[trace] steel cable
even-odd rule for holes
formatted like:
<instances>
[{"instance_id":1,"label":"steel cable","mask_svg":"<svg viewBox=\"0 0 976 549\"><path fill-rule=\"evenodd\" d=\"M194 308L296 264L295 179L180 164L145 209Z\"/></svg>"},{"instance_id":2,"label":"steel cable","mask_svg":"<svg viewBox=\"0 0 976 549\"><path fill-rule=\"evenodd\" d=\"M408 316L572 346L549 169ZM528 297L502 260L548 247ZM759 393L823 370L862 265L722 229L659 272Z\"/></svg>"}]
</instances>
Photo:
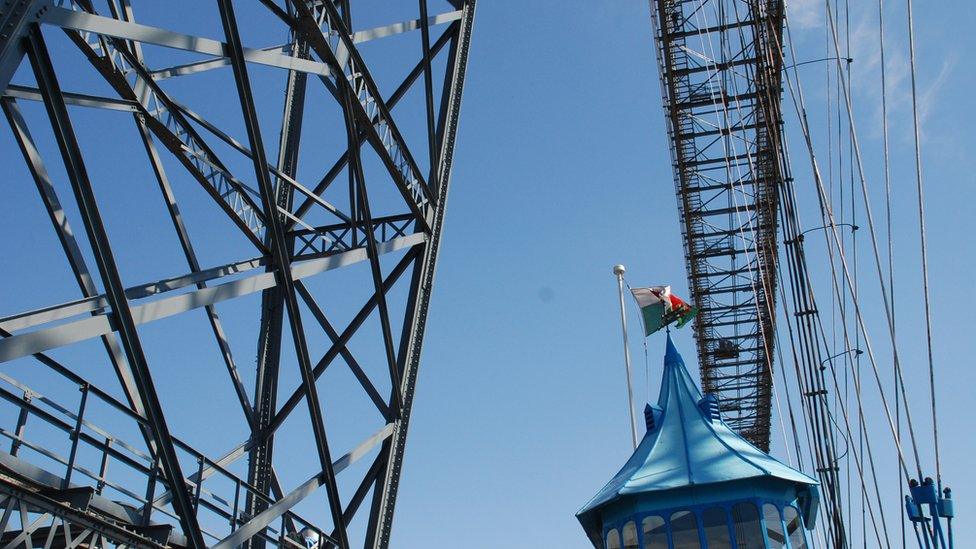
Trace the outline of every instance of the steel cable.
<instances>
[{"instance_id":1,"label":"steel cable","mask_svg":"<svg viewBox=\"0 0 976 549\"><path fill-rule=\"evenodd\" d=\"M942 487L940 448L938 430L932 336L929 284L927 254L927 245L924 200L924 189L921 157L920 126L917 102L916 71L916 64L913 10L912 0L907 0L907 16L909 41L912 108L913 115L916 182L917 190L923 283L926 335L930 388L932 420L937 484L940 491Z\"/></svg>"},{"instance_id":2,"label":"steel cable","mask_svg":"<svg viewBox=\"0 0 976 549\"><path fill-rule=\"evenodd\" d=\"M823 203L826 197L821 176L813 146L801 87L793 88L792 80L787 79L790 92L804 135L814 174L814 180L817 185L818 192ZM909 478L900 439L897 435L884 392L879 386L879 391L885 413L888 419L889 425L894 437L900 463L907 479ZM862 333L866 335L865 342L876 380L880 383L880 377L871 343L864 325L859 303L855 300L855 311ZM836 225L829 204L825 204L827 217L830 222L830 231L835 243L840 243ZM920 472L917 446L915 442L914 429L910 428L910 436L916 456L916 466ZM844 273L846 278L850 279L850 273L846 266L846 259L842 254L841 259L844 266ZM858 146L855 131L854 136L855 153L859 159ZM871 221L870 207L866 203L866 209L870 225ZM885 300L885 307L887 312L887 294L882 286ZM900 368L896 359L896 370L900 374ZM788 19L787 21L787 36L790 36Z\"/></svg>"}]
</instances>

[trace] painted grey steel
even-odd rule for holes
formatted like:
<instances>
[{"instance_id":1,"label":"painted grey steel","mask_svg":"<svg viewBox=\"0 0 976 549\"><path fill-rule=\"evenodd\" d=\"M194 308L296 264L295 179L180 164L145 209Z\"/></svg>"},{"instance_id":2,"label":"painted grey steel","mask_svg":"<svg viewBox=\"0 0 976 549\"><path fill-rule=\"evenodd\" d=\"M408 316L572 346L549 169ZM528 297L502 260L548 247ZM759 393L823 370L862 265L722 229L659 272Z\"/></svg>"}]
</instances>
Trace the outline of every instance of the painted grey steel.
<instances>
[{"instance_id":1,"label":"painted grey steel","mask_svg":"<svg viewBox=\"0 0 976 549\"><path fill-rule=\"evenodd\" d=\"M221 56L208 60L189 63L152 71L153 78L158 80L197 73L229 65L230 61L227 57ZM353 36L353 43L359 43L390 36L423 28L420 23L422 19L418 19L355 32ZM452 22L461 18L463 10L436 15L428 18L430 26ZM317 65L298 65L303 68L295 68L294 70L302 72L317 73ZM265 52L286 51L290 44L286 44L260 49ZM279 63L284 62L275 57L267 57L266 65L279 66L271 60ZM254 50L245 49L245 56L255 56ZM182 36L176 35L177 39L186 39Z\"/></svg>"},{"instance_id":2,"label":"painted grey steel","mask_svg":"<svg viewBox=\"0 0 976 549\"><path fill-rule=\"evenodd\" d=\"M177 315L196 308L204 307L276 286L274 272L269 272L161 299L132 307L134 323L138 325ZM113 331L112 320L104 315L98 315L43 329L33 331L0 340L0 361L8 361L13 359L107 334ZM367 259L365 250L359 249L303 263L292 270L294 278L301 279ZM379 252L396 250L406 246L424 241L423 234L416 233L390 242Z\"/></svg>"},{"instance_id":3,"label":"painted grey steel","mask_svg":"<svg viewBox=\"0 0 976 549\"><path fill-rule=\"evenodd\" d=\"M139 338L121 279L95 197L79 145L74 133L53 67L39 27L35 25L28 32L29 44L27 54L42 93L52 127L54 131L94 254L116 325L115 329L120 339L148 421L148 429L166 479L174 493L174 504L191 547L200 548L205 546L183 479L182 469L176 454L149 369L149 364Z\"/></svg>"},{"instance_id":4,"label":"painted grey steel","mask_svg":"<svg viewBox=\"0 0 976 549\"><path fill-rule=\"evenodd\" d=\"M34 143L23 117L14 101L2 98L1 103L43 202L53 227L57 234L63 251L83 295L91 297L98 293L82 253L46 168ZM130 404L138 413L143 414L142 405L136 397L138 393L121 348L115 337L103 333L102 341L108 353L114 369Z\"/></svg>"},{"instance_id":5,"label":"painted grey steel","mask_svg":"<svg viewBox=\"0 0 976 549\"><path fill-rule=\"evenodd\" d=\"M226 43L201 37L177 33L154 27L121 21L112 18L93 15L80 11L55 7L46 11L42 18L44 23L70 29L130 40L141 43L152 44L183 50L219 56L223 56L228 47ZM267 50L246 48L243 52L243 56L248 62L324 76L329 76L330 72L326 64L289 56Z\"/></svg>"},{"instance_id":6,"label":"painted grey steel","mask_svg":"<svg viewBox=\"0 0 976 549\"><path fill-rule=\"evenodd\" d=\"M138 108L132 102L109 98L83 94L76 94L68 92L62 92L66 104L74 106L81 106L129 112L137 112ZM10 85L6 89L2 96L18 99L22 99L36 101L43 101L40 91L33 87L16 85Z\"/></svg>"},{"instance_id":7,"label":"painted grey steel","mask_svg":"<svg viewBox=\"0 0 976 549\"><path fill-rule=\"evenodd\" d=\"M10 440L10 454L0 453L0 543L48 547L295 546L304 527L320 533L323 547L388 548L446 205L475 8L474 0L418 0L415 14L357 30L356 1L264 0L250 5L216 0L222 36L208 37L136 21L141 8L130 0L111 0L102 14L90 0L5 2L0 23L16 32L0 36L0 101L18 150L3 151L5 159L22 159L32 181L10 181L33 186L59 245L54 251L72 271L77 299L48 287L35 290L47 302L29 310L0 310L0 363L36 361L44 393L4 372L0 374L0 404L16 422L0 426L0 437ZM141 342L148 325L182 322L192 314L201 316L214 340L216 363L228 380L247 435L212 457L192 446L171 425L156 383L170 374ZM166 222L153 231L173 231L183 265L139 283L123 282L125 256L102 216L117 205L97 169L115 162L112 158L95 158L75 132L90 115L129 119L152 177L124 182L157 190ZM308 140L308 95L314 90L341 111L343 123L333 129L345 145L319 175L300 169L310 149L320 156L321 146ZM235 127L192 108L168 81L187 86L202 74L218 71L234 80L220 92L234 97L242 125ZM329 298L313 280L360 263L365 298L351 319L338 323ZM343 365L374 409L369 417L327 414L320 393L330 382L324 372ZM251 314L260 324L254 358L242 356L217 309L259 293L261 306ZM395 88L382 88L371 69L374 42L415 40L417 57L401 70ZM278 472L296 465L289 452L275 451L276 435L285 428L307 432L315 457L303 484L289 485ZM243 256L210 264L193 236L217 228L244 245ZM98 341L118 379L119 388L93 382L89 373L98 364L76 363L72 350L88 341ZM257 82L270 72L285 77L284 106L275 113L265 113ZM338 446L327 427L339 422L367 426L379 417L381 427L352 447ZM282 43L249 45L243 12L279 27ZM198 227L200 214L187 218L186 182L196 186L194 210L207 207L212 227ZM86 77L59 80L62 59L73 59ZM318 524L295 511L312 500L326 512ZM365 358L357 349L370 336L382 359ZM67 435L67 440L45 438L40 424ZM74 396L50 393L65 383L78 389ZM327 341L324 354L309 345L312 336ZM423 98L412 106L400 105L412 90ZM166 50L181 52L182 58L158 54ZM376 320L376 336L363 327ZM65 178L72 192L60 193ZM66 172L48 168L63 162Z\"/></svg>"},{"instance_id":8,"label":"painted grey steel","mask_svg":"<svg viewBox=\"0 0 976 549\"><path fill-rule=\"evenodd\" d=\"M448 62L448 76L444 81L439 117L440 165L436 167L441 207L436 211L430 241L425 246L423 261L415 263L411 287L411 296L402 336L399 357L402 378L400 389L403 399L403 408L389 445L384 448L388 459L376 475L384 480L374 489L367 544L377 549L389 547L396 499L418 372L424 333L436 267L440 240L442 233L461 103L475 13L475 1L464 3L464 15L459 22L458 34L453 37Z\"/></svg>"},{"instance_id":9,"label":"painted grey steel","mask_svg":"<svg viewBox=\"0 0 976 549\"><path fill-rule=\"evenodd\" d=\"M0 482L0 504L4 509L4 525L11 525L10 516L15 514L20 517L27 516L30 510L45 510L38 519L31 522L9 539L1 539L7 547L25 546L28 539L38 534L43 547L51 547L57 536L62 539L62 547L77 547L83 544L88 547L141 547L160 548L168 546L154 538L147 529L137 533L111 522L93 519L91 515L78 509L77 501L69 503L48 497L13 483Z\"/></svg>"},{"instance_id":10,"label":"painted grey steel","mask_svg":"<svg viewBox=\"0 0 976 549\"><path fill-rule=\"evenodd\" d=\"M45 10L49 8L49 0L8 0L0 4L0 90L5 89L19 66L26 52L26 35L31 25L35 23Z\"/></svg>"},{"instance_id":11,"label":"painted grey steel","mask_svg":"<svg viewBox=\"0 0 976 549\"><path fill-rule=\"evenodd\" d=\"M263 529L293 506L307 497L320 487L326 480L324 475L316 475L276 502L268 507L245 526L214 545L214 549L237 547ZM339 472L363 455L370 449L381 441L386 439L392 433L392 426L388 425L353 451L333 463L334 472Z\"/></svg>"}]
</instances>

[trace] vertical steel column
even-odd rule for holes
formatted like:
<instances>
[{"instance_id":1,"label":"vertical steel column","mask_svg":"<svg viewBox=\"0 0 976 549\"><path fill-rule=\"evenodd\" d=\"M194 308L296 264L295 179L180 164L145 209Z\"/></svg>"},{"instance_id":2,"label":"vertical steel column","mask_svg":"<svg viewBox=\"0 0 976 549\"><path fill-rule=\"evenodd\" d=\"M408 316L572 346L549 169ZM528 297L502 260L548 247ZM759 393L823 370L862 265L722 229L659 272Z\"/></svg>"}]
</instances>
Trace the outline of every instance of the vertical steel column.
<instances>
[{"instance_id":1,"label":"vertical steel column","mask_svg":"<svg viewBox=\"0 0 976 549\"><path fill-rule=\"evenodd\" d=\"M389 548L392 525L416 383L419 370L419 363L449 191L453 154L476 6L476 0L465 0L462 5L463 13L452 50L453 56L448 64L445 88L449 93L442 94L443 125L440 132L438 178L440 187L436 194L439 198L434 214L430 239L424 247L422 258L415 265L409 301L405 319L401 353L398 359L402 365L402 380L399 390L403 398L401 416L392 435L384 445L384 451L389 451L389 457L378 478L373 497L366 547L384 549Z\"/></svg>"},{"instance_id":2,"label":"vertical steel column","mask_svg":"<svg viewBox=\"0 0 976 549\"><path fill-rule=\"evenodd\" d=\"M26 425L29 415L27 406L21 406L18 414L18 418L9 452L13 456L17 456L20 447L25 433ZM26 404L30 404L32 399L32 394L28 391L24 391L23 396L23 402Z\"/></svg>"},{"instance_id":3,"label":"vertical steel column","mask_svg":"<svg viewBox=\"0 0 976 549\"><path fill-rule=\"evenodd\" d=\"M437 167L440 165L438 157L435 124L432 67L432 58L430 44L429 21L427 0L419 0L420 19L423 55L425 104L427 116L427 131L430 171L428 178L431 187L435 192L439 191Z\"/></svg>"},{"instance_id":4,"label":"vertical steel column","mask_svg":"<svg viewBox=\"0 0 976 549\"><path fill-rule=\"evenodd\" d=\"M229 47L228 55L232 65L250 145L255 172L261 193L261 199L272 241L272 258L278 287L282 293L296 350L297 358L306 390L306 399L311 419L312 427L333 522L337 529L337 538L341 549L349 549L348 539L342 517L342 510L315 380L309 358L306 340L291 274L290 255L286 247L286 238L280 217L277 213L274 192L268 171L268 166L253 99L242 46L231 0L217 0L225 35Z\"/></svg>"},{"instance_id":5,"label":"vertical steel column","mask_svg":"<svg viewBox=\"0 0 976 549\"><path fill-rule=\"evenodd\" d=\"M254 392L255 433L268 427L276 411L284 305L280 288L276 287L262 292L261 319L257 354L258 358ZM279 147L278 170L292 178L296 176L307 80L305 73L290 70L285 92L285 101ZM274 435L272 434L250 451L249 458L248 481L266 496L273 487L273 473ZM276 190L276 204L289 211L292 207L293 193L291 185L279 181ZM292 30L291 34L292 56L300 58L308 58L308 45ZM247 514L254 516L266 509L268 505L264 499L255 497L249 492L246 504ZM249 541L251 547L259 548L265 546L265 540L259 537ZM266 244L271 247L270 232L266 236ZM286 219L282 214L281 221L286 223Z\"/></svg>"}]
</instances>

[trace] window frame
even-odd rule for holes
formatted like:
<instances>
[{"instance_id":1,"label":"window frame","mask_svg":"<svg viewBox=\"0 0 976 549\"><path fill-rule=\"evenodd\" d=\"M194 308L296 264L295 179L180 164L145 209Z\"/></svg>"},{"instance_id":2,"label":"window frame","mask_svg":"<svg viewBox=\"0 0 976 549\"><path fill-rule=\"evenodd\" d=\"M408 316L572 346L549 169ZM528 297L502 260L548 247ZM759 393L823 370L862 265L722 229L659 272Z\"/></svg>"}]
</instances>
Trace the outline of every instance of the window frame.
<instances>
[{"instance_id":1,"label":"window frame","mask_svg":"<svg viewBox=\"0 0 976 549\"><path fill-rule=\"evenodd\" d=\"M620 531L622 549L628 549L627 542L627 537L626 533L629 526L633 526L634 530L634 541L636 545L636 549L642 549L641 541L636 519L632 518L626 521Z\"/></svg>"},{"instance_id":2,"label":"window frame","mask_svg":"<svg viewBox=\"0 0 976 549\"><path fill-rule=\"evenodd\" d=\"M805 523L797 505L791 503L785 505L781 508L781 512L785 529L784 530L791 549L798 549L794 545L792 537L789 531L789 525L786 520L786 512L787 508L792 509L796 516L799 526L798 532L802 539L805 547L799 549L809 549L812 547L806 533L807 528Z\"/></svg>"},{"instance_id":3,"label":"window frame","mask_svg":"<svg viewBox=\"0 0 976 549\"><path fill-rule=\"evenodd\" d=\"M647 540L644 538L645 532L643 523L653 517L660 518L664 526L665 542L667 549L671 549L673 547L673 543L671 533L670 523L667 516L655 512L653 513L642 515L638 515L640 518L638 533L639 543L641 549L646 549Z\"/></svg>"},{"instance_id":4,"label":"window frame","mask_svg":"<svg viewBox=\"0 0 976 549\"><path fill-rule=\"evenodd\" d=\"M702 549L706 547L703 537L703 528L701 518L701 513L704 508L699 505L686 507L678 507L671 510L668 515L667 520L671 549L675 547L673 527L673 516L679 513L686 512L690 514L694 521L695 525L695 530L698 540L698 549Z\"/></svg>"},{"instance_id":5,"label":"window frame","mask_svg":"<svg viewBox=\"0 0 976 549\"><path fill-rule=\"evenodd\" d=\"M767 549L774 549L771 541L769 538L769 527L767 526L766 509L767 505L772 507L776 510L779 521L779 526L784 538L783 549L790 549L792 545L786 532L786 525L783 519L783 505L773 501L765 500L760 504L759 508L763 534Z\"/></svg>"},{"instance_id":6,"label":"window frame","mask_svg":"<svg viewBox=\"0 0 976 549\"><path fill-rule=\"evenodd\" d=\"M758 498L751 498L732 502L728 506L730 520L731 536L734 544L738 549L740 540L736 526L734 511L735 507L745 504L751 505L756 514L756 526L762 543L763 549L769 549L769 546L765 531L765 526L762 521L762 506L769 501Z\"/></svg>"},{"instance_id":7,"label":"window frame","mask_svg":"<svg viewBox=\"0 0 976 549\"><path fill-rule=\"evenodd\" d=\"M644 535L644 521L652 517L663 519L668 549L674 549L674 540L671 516L679 511L690 511L695 519L700 547L707 548L702 515L707 509L720 508L726 513L726 523L733 546L738 547L732 516L732 510L735 505L743 503L750 503L754 505L759 515L759 524L765 549L770 549L772 546L767 533L764 505L772 505L778 510L780 526L786 537L785 549L793 549L793 544L788 532L784 513L785 507L792 507L800 518L800 530L808 549L810 548L809 539L805 531L806 527L799 512L799 508L795 500L790 501L751 497L704 504L666 507L647 511L641 511L624 516L605 526L603 533L603 543L606 544L607 538L611 530L616 530L621 547L623 549L623 528L630 522L634 522L637 531L638 547L644 549L646 542Z\"/></svg>"},{"instance_id":8,"label":"window frame","mask_svg":"<svg viewBox=\"0 0 976 549\"><path fill-rule=\"evenodd\" d=\"M719 504L701 506L699 512L701 538L702 537L704 541L703 546L708 548L708 541L705 529L704 513L712 509L718 509L722 510L724 514L727 538L731 547L736 547L735 534L734 530L732 526L731 508L735 503L729 505L724 502Z\"/></svg>"}]
</instances>

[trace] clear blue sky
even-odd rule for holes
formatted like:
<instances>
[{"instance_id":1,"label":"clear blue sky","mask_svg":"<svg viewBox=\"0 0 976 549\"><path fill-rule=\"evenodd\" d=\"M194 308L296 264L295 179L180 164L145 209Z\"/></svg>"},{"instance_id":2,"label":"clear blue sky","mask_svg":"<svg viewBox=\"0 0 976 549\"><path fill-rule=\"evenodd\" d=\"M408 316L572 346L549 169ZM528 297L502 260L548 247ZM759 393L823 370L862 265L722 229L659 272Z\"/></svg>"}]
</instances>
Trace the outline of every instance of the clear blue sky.
<instances>
[{"instance_id":1,"label":"clear blue sky","mask_svg":"<svg viewBox=\"0 0 976 549\"><path fill-rule=\"evenodd\" d=\"M588 547L574 514L626 460L630 446L613 263L625 263L632 285L669 283L686 295L685 272L647 3L642 1L580 2L483 0L479 3L455 160L451 196L394 529L394 548ZM964 52L972 48L973 15L960 4L937 10L916 6L932 289L944 476L957 493L957 540L974 534L967 497L976 486L964 467L975 447L966 424L974 381L969 337L974 321L971 273L976 262L968 221L976 193L968 160L974 74ZM128 284L179 274L185 270L173 234L152 232L168 223L130 121L120 114L105 115L119 128L108 132L92 110L71 110L87 153L114 161L91 161L91 170ZM217 456L246 436L202 313L187 326L167 319L142 330L173 430ZM899 347L928 464L927 386L905 49L903 5L889 12L891 58L893 171ZM1 315L78 297L28 178L7 131L2 131L0 173L9 182L2 194L0 227L8 234L30 234L0 242L2 257L26 258L8 266L0 291ZM883 213L875 15L871 5L852 8L854 99L873 208L880 224ZM180 98L245 138L228 70L199 77L209 85L170 83ZM247 244L206 233L206 199L184 177L173 175L205 266L244 258ZM258 299L218 307L249 387ZM863 303L882 369L891 370L866 230L858 233ZM825 58L822 2L803 0L792 4L799 60ZM784 106L804 226L818 226L811 173L788 96ZM800 69L822 163L827 158L824 65ZM110 92L77 55L54 53L64 89ZM219 40L219 19L160 13L147 4L143 20ZM53 353L107 384L115 382L96 341ZM315 460L307 438L288 430L278 448L294 460L296 472L278 469L287 487L296 485ZM633 339L638 403L655 394L664 340L649 339L650 384L644 380L644 351ZM38 105L23 104L64 200L71 197ZM340 318L359 306L342 282L369 274L360 266L317 287L335 296L334 313ZM817 295L829 310L829 282L824 250L810 246ZM257 19L243 29L251 44L267 45L284 40L278 29ZM344 397L349 375L335 368L330 405L362 411L363 401ZM345 426L329 423L338 448L356 443L380 425ZM330 136L336 113L314 111L321 125L310 129L331 152L341 144ZM277 116L281 84L258 84L258 100ZM888 439L876 397L867 397L869 421L880 442ZM44 383L30 361L23 360L2 366L5 373ZM382 354L354 340L353 345L367 368L382 368ZM896 482L891 450L884 445L879 472L889 487ZM690 368L696 367L690 329L674 334ZM303 150L310 175L333 157ZM885 494L890 525L902 511L896 492ZM320 499L301 508L310 515L327 516ZM284 388L298 383L295 368L283 368ZM45 386L45 391L74 395L72 388ZM366 15L362 27L391 21ZM778 430L773 453L785 459ZM389 61L390 81L404 65ZM396 7L409 17L415 3ZM249 165L237 160L233 167L244 174ZM158 52L176 62L185 54ZM109 156L118 146L132 154Z\"/></svg>"},{"instance_id":2,"label":"clear blue sky","mask_svg":"<svg viewBox=\"0 0 976 549\"><path fill-rule=\"evenodd\" d=\"M587 547L573 514L625 461L630 445L612 263L626 263L631 284L670 282L684 289L685 273L646 2L607 2L597 8L582 3L497 1L480 3L445 242L411 444L396 533L402 546L448 547L462 539L465 547ZM971 11L958 9L932 10L916 6L920 88L924 103L924 149L936 362L938 369L944 476L957 493L959 516L967 514L966 495L974 486L963 465L974 448L964 422L972 374L968 336L974 321L971 270L976 258L966 222L975 193L965 151L972 138L966 123L974 113L965 91L973 86L972 64L963 54L970 39ZM925 371L910 130L906 70L888 69L897 77L892 138L896 231L896 284L900 345L918 423L927 424ZM855 104L875 213L882 223L879 96L876 57L876 14L865 5L853 12ZM822 2L792 2L799 15L793 27L800 61L825 57ZM784 101L798 191L813 206L811 172L788 97ZM822 63L801 71L815 129L824 140L824 67ZM904 5L889 7L888 47L905 53ZM825 254L810 244L821 303L830 303ZM865 293L876 347L884 348L884 321L877 296ZM861 280L876 287L865 230L860 232ZM651 391L654 396L664 342L650 338ZM896 492L887 498L889 524L897 523L901 509ZM691 333L677 332L677 344L693 363ZM868 416L881 441L887 429L876 406ZM896 482L890 458L880 469L883 482ZM632 350L638 370L643 370L643 351L635 341ZM818 226L815 210L804 208L806 227ZM958 540L972 527L957 520ZM889 62L907 60L889 51ZM959 47L945 48L950 35ZM431 530L432 519L444 525Z\"/></svg>"}]
</instances>

